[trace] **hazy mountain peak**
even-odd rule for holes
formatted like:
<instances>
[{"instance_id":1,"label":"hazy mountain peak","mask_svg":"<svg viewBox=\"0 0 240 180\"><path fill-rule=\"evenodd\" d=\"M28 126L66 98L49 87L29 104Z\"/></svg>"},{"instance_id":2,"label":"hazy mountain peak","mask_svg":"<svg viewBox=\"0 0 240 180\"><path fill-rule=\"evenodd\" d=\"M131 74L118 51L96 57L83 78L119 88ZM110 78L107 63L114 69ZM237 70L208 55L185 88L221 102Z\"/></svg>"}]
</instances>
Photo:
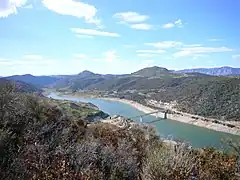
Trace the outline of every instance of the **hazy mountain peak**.
<instances>
[{"instance_id":1,"label":"hazy mountain peak","mask_svg":"<svg viewBox=\"0 0 240 180\"><path fill-rule=\"evenodd\" d=\"M228 66L224 66L219 68L226 68L233 69L233 67Z\"/></svg>"},{"instance_id":2,"label":"hazy mountain peak","mask_svg":"<svg viewBox=\"0 0 240 180\"><path fill-rule=\"evenodd\" d=\"M84 75L89 76L90 75L94 75L94 73L90 71L86 70L85 70L81 72L77 75Z\"/></svg>"},{"instance_id":3,"label":"hazy mountain peak","mask_svg":"<svg viewBox=\"0 0 240 180\"><path fill-rule=\"evenodd\" d=\"M28 77L35 77L31 74L25 74L21 76ZM20 75L19 74L19 76L20 76Z\"/></svg>"},{"instance_id":4,"label":"hazy mountain peak","mask_svg":"<svg viewBox=\"0 0 240 180\"><path fill-rule=\"evenodd\" d=\"M199 68L191 69L187 69L176 71L178 73L193 73L195 72L205 74L217 76L221 76L234 75L240 75L240 68L235 68L227 66L222 66L224 67L208 68Z\"/></svg>"}]
</instances>

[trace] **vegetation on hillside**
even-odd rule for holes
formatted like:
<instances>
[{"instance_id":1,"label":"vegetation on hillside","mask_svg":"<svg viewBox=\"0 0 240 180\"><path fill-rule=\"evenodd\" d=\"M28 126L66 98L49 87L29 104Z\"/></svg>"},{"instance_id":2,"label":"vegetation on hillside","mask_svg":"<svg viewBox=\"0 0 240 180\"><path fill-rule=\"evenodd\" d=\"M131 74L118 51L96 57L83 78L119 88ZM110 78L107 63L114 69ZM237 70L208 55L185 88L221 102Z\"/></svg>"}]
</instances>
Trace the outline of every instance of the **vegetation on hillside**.
<instances>
[{"instance_id":1,"label":"vegetation on hillside","mask_svg":"<svg viewBox=\"0 0 240 180\"><path fill-rule=\"evenodd\" d=\"M137 89L137 91L133 93L125 92L127 91L119 91L118 96L124 98L133 100L146 105L146 99L152 99L158 101L165 102L169 103L176 102L175 108L180 111L198 115L206 117L210 117L222 120L240 121L240 78L220 77L183 77L181 78L174 78L147 80L139 80L133 89ZM145 89L147 87L150 89Z\"/></svg>"},{"instance_id":2,"label":"vegetation on hillside","mask_svg":"<svg viewBox=\"0 0 240 180\"><path fill-rule=\"evenodd\" d=\"M16 92L8 86L0 89L0 177L5 180L20 179L78 179L85 180L89 179L104 180L134 180L143 179L147 180L162 179L217 179L236 179L235 175L237 168L237 157L234 153L228 155L213 149L205 149L195 150L180 144L175 146L164 143L157 137L153 129L149 126L139 125L132 126L130 129L122 128L109 124L99 122L87 124L87 120L83 117L75 116L72 112L68 113L74 106L65 107L66 102L54 101L33 95ZM82 108L77 106L79 110Z\"/></svg>"},{"instance_id":3,"label":"vegetation on hillside","mask_svg":"<svg viewBox=\"0 0 240 180\"><path fill-rule=\"evenodd\" d=\"M48 101L52 104L54 104L62 109L63 113L67 115L69 118L73 118L77 119L81 118L86 120L89 121L95 121L109 117L109 115L99 110L98 107L90 103L78 102L74 102L66 100L62 100L48 99Z\"/></svg>"},{"instance_id":4,"label":"vegetation on hillside","mask_svg":"<svg viewBox=\"0 0 240 180\"><path fill-rule=\"evenodd\" d=\"M25 83L33 85L39 88L45 87L52 84L56 82L56 81L61 79L60 77L44 76L34 76L30 74L26 74L24 75L16 75L5 77L6 79L14 81L18 81L25 82Z\"/></svg>"},{"instance_id":5,"label":"vegetation on hillside","mask_svg":"<svg viewBox=\"0 0 240 180\"><path fill-rule=\"evenodd\" d=\"M11 88L13 85L14 87L14 91L16 92L20 92L31 93L36 92L40 94L42 91L42 90L38 88L33 85L20 81L14 81L3 78L0 78L0 89L8 87Z\"/></svg>"},{"instance_id":6,"label":"vegetation on hillside","mask_svg":"<svg viewBox=\"0 0 240 180\"><path fill-rule=\"evenodd\" d=\"M152 99L158 101L170 103L176 102L176 108L180 111L198 115L208 117L224 120L239 121L240 113L240 77L216 77L198 73L180 74L176 74L164 68L156 67L152 67L150 68L145 68L129 75L110 78L107 79L98 75L92 74L90 77L86 76L73 80L71 84L68 88L73 91L82 90L96 90L108 92L116 91L118 97L129 99L145 104L146 104L146 99Z\"/></svg>"}]
</instances>

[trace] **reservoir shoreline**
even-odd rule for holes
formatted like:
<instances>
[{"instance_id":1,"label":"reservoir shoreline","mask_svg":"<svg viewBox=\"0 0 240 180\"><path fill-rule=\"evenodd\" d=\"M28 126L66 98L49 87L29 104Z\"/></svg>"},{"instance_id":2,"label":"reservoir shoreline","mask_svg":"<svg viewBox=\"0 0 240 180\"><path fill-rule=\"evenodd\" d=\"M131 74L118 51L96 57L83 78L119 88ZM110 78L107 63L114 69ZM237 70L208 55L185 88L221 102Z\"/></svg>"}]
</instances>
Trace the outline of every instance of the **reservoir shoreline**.
<instances>
[{"instance_id":1,"label":"reservoir shoreline","mask_svg":"<svg viewBox=\"0 0 240 180\"><path fill-rule=\"evenodd\" d=\"M217 131L231 134L236 135L240 135L240 127L236 125L234 126L236 127L231 127L217 123L213 122L213 119L209 118L202 117L190 114L184 113L180 112L182 113L175 113L167 114L167 119L168 119L181 122L181 123L185 123L205 128ZM99 99L109 101L115 101L129 105L135 108L144 113L150 113L155 112L158 110L157 109L143 105L137 102L130 100L117 98L107 97L101 97L94 95L87 95L80 94L82 95L70 93L64 93L54 92L56 93L60 96L65 97L63 96L70 97L88 98L92 98ZM164 117L163 113L157 113L162 117ZM151 114L155 117L157 115ZM226 123L231 124L229 121ZM206 120L204 122L203 118L204 119ZM192 117L197 117L197 120L196 118ZM217 120L220 122L222 121Z\"/></svg>"},{"instance_id":2,"label":"reservoir shoreline","mask_svg":"<svg viewBox=\"0 0 240 180\"><path fill-rule=\"evenodd\" d=\"M181 112L182 115L174 114L169 114L167 115L167 119L178 121L180 122L198 126L201 127L210 129L221 132L229 133L235 135L240 135L240 128L236 127L233 127L233 128L223 125L219 124L209 121L207 122L200 119L195 119L191 117L195 117L195 115L184 113ZM134 101L129 100L125 99L113 98L97 98L100 99L114 101L116 101L130 105L135 108L145 113L150 113L155 112L158 110L143 105ZM206 118L204 119L209 119L207 118ZM162 114L164 114L163 112ZM152 115L154 115L153 113ZM204 118L203 116L202 118Z\"/></svg>"}]
</instances>

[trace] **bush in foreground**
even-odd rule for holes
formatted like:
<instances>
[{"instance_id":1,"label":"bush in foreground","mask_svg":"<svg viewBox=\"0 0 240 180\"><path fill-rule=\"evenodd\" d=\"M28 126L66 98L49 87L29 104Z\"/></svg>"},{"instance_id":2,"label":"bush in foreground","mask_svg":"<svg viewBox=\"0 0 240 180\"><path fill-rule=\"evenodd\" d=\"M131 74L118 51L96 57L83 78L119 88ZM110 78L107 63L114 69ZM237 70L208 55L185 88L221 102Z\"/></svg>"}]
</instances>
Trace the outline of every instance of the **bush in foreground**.
<instances>
[{"instance_id":1,"label":"bush in foreground","mask_svg":"<svg viewBox=\"0 0 240 180\"><path fill-rule=\"evenodd\" d=\"M199 179L236 179L235 174L237 163L237 157L234 155L227 155L212 149L193 150L182 144L178 145L168 145L157 138L157 136L151 128L147 126L137 125L125 128L120 128L111 124L99 123L93 123L86 125L86 120L66 116L61 107L55 104L54 105L42 98L14 92L10 88L0 90L0 177L7 180L18 179L60 179L101 180L113 180L172 179L188 179L192 177Z\"/></svg>"}]
</instances>

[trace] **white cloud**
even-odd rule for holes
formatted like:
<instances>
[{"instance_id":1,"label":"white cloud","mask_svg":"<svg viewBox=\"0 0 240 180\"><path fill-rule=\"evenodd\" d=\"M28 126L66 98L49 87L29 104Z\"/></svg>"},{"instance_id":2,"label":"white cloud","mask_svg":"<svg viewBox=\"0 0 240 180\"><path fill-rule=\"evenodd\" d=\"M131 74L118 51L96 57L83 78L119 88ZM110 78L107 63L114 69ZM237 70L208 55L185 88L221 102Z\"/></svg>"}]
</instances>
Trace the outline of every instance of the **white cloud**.
<instances>
[{"instance_id":1,"label":"white cloud","mask_svg":"<svg viewBox=\"0 0 240 180\"><path fill-rule=\"evenodd\" d=\"M104 53L103 52L104 57L104 61L108 62L112 62L117 59L118 59L119 55L118 57L116 50L111 50L109 51L108 51Z\"/></svg>"},{"instance_id":2,"label":"white cloud","mask_svg":"<svg viewBox=\"0 0 240 180\"><path fill-rule=\"evenodd\" d=\"M17 9L22 7L26 4L27 0L0 0L0 18L8 17L9 15L13 14L17 14Z\"/></svg>"},{"instance_id":3,"label":"white cloud","mask_svg":"<svg viewBox=\"0 0 240 180\"><path fill-rule=\"evenodd\" d=\"M119 21L118 23L124 24L129 26L129 27L133 29L144 30L149 30L153 28L153 26L145 22L149 19L149 16L145 15L142 15L136 12L121 12L119 13L115 13L113 17L118 19Z\"/></svg>"},{"instance_id":4,"label":"white cloud","mask_svg":"<svg viewBox=\"0 0 240 180\"><path fill-rule=\"evenodd\" d=\"M182 45L183 45L183 43L176 41L159 41L161 42L151 43L145 43L145 45L152 46L156 48L165 48L163 49L167 48L171 48L178 47Z\"/></svg>"},{"instance_id":5,"label":"white cloud","mask_svg":"<svg viewBox=\"0 0 240 180\"><path fill-rule=\"evenodd\" d=\"M148 17L150 16L144 15L142 15L136 12L122 12L114 14L114 16L112 16L120 20L120 22L127 23L140 23L145 21L150 18Z\"/></svg>"},{"instance_id":6,"label":"white cloud","mask_svg":"<svg viewBox=\"0 0 240 180\"><path fill-rule=\"evenodd\" d=\"M154 54L161 54L167 52L164 50L138 50L135 52L140 53Z\"/></svg>"},{"instance_id":7,"label":"white cloud","mask_svg":"<svg viewBox=\"0 0 240 180\"><path fill-rule=\"evenodd\" d=\"M182 27L183 25L182 20L180 19L177 20L173 23L178 27Z\"/></svg>"},{"instance_id":8,"label":"white cloud","mask_svg":"<svg viewBox=\"0 0 240 180\"><path fill-rule=\"evenodd\" d=\"M202 57L207 57L209 55L203 54L195 54L192 56L192 60L195 60ZM210 61L209 60L209 62L210 62Z\"/></svg>"},{"instance_id":9,"label":"white cloud","mask_svg":"<svg viewBox=\"0 0 240 180\"><path fill-rule=\"evenodd\" d=\"M233 57L231 58L236 59L240 59L240 54L236 54L231 56Z\"/></svg>"},{"instance_id":10,"label":"white cloud","mask_svg":"<svg viewBox=\"0 0 240 180\"><path fill-rule=\"evenodd\" d=\"M44 68L44 65L54 65L55 63L56 62L50 59L41 59L41 61L31 61L28 59L23 59L25 58L19 60L15 60L9 59L3 61L3 60L1 61L0 59L0 64L3 65L5 65L7 67L11 66L16 67L20 69L24 68L21 66L37 66L35 67L43 66Z\"/></svg>"},{"instance_id":11,"label":"white cloud","mask_svg":"<svg viewBox=\"0 0 240 180\"><path fill-rule=\"evenodd\" d=\"M149 43L145 43L145 45L151 46L157 49L143 51L139 51L136 53L150 53L150 54L157 50L163 53L165 50L163 49L170 49L171 51L175 51L175 52L172 57L173 58L189 56L192 56L194 60L195 59L208 55L209 53L213 53L230 52L235 50L224 46L218 47L212 47L204 46L201 44L185 44L181 42L177 41L159 41L161 42Z\"/></svg>"},{"instance_id":12,"label":"white cloud","mask_svg":"<svg viewBox=\"0 0 240 180\"><path fill-rule=\"evenodd\" d=\"M41 60L44 58L40 55L32 54L27 54L23 56L24 59L37 60Z\"/></svg>"},{"instance_id":13,"label":"white cloud","mask_svg":"<svg viewBox=\"0 0 240 180\"><path fill-rule=\"evenodd\" d=\"M168 28L173 28L175 25L172 23L166 23L168 24L164 24L162 27L167 29Z\"/></svg>"},{"instance_id":14,"label":"white cloud","mask_svg":"<svg viewBox=\"0 0 240 180\"><path fill-rule=\"evenodd\" d=\"M65 15L73 16L79 18L84 18L86 23L96 24L97 26L101 27L101 21L96 17L97 11L96 7L93 7L95 6L83 2L71 0L42 0L43 5L50 10L60 14Z\"/></svg>"},{"instance_id":15,"label":"white cloud","mask_svg":"<svg viewBox=\"0 0 240 180\"><path fill-rule=\"evenodd\" d=\"M10 61L4 58L0 58L0 65L4 66L5 65L9 65L10 63Z\"/></svg>"},{"instance_id":16,"label":"white cloud","mask_svg":"<svg viewBox=\"0 0 240 180\"><path fill-rule=\"evenodd\" d=\"M34 60L32 61L28 59L26 59L22 57L23 58L13 59L4 59L0 60L1 74L1 76L7 76L17 74L24 74L43 75L63 74L67 73L71 74L71 71L74 70L78 69L80 67L73 63L72 64L73 60L68 60L64 61L47 58L44 57L42 60ZM66 68L66 67L70 67L71 68Z\"/></svg>"},{"instance_id":17,"label":"white cloud","mask_svg":"<svg viewBox=\"0 0 240 180\"><path fill-rule=\"evenodd\" d=\"M131 28L141 30L148 30L152 29L152 25L148 24L147 24L141 23L143 24L134 24L130 25Z\"/></svg>"},{"instance_id":18,"label":"white cloud","mask_svg":"<svg viewBox=\"0 0 240 180\"><path fill-rule=\"evenodd\" d=\"M73 56L78 59L83 59L87 57L87 55L85 54L74 54Z\"/></svg>"},{"instance_id":19,"label":"white cloud","mask_svg":"<svg viewBox=\"0 0 240 180\"><path fill-rule=\"evenodd\" d=\"M73 28L71 28L71 32L72 30L75 34L76 32L76 35L80 35L95 36L99 36L114 37L119 37L120 35L116 33L110 32L102 31L91 29L74 28Z\"/></svg>"},{"instance_id":20,"label":"white cloud","mask_svg":"<svg viewBox=\"0 0 240 180\"><path fill-rule=\"evenodd\" d=\"M225 52L229 52L233 51L233 49L225 47L205 47L202 46L198 47L181 48L181 50L180 51L173 54L174 57L182 57L187 56L198 55L208 53L216 53Z\"/></svg>"},{"instance_id":21,"label":"white cloud","mask_svg":"<svg viewBox=\"0 0 240 180\"><path fill-rule=\"evenodd\" d=\"M95 37L93 36L87 35L83 35L77 34L76 37L81 38L86 38L91 39Z\"/></svg>"},{"instance_id":22,"label":"white cloud","mask_svg":"<svg viewBox=\"0 0 240 180\"><path fill-rule=\"evenodd\" d=\"M183 27L183 23L181 19L179 19L173 22L168 23L163 25L162 28L169 29L167 28L179 27Z\"/></svg>"}]
</instances>

